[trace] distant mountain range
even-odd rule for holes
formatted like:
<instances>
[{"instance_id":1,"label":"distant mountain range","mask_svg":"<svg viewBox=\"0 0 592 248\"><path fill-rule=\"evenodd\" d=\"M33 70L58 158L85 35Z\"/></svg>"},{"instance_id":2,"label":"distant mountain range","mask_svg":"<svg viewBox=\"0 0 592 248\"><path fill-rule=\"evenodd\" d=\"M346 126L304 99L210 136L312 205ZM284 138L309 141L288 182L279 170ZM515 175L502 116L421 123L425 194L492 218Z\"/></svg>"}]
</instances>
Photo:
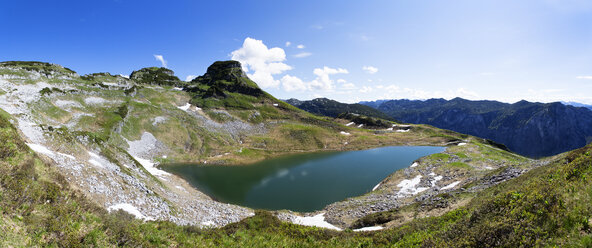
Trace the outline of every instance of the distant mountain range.
<instances>
[{"instance_id":1,"label":"distant mountain range","mask_svg":"<svg viewBox=\"0 0 592 248\"><path fill-rule=\"evenodd\" d=\"M562 102L564 101L560 102L565 105L569 105L577 107L584 107L589 109L592 110L592 105L589 105L576 102Z\"/></svg>"},{"instance_id":2,"label":"distant mountain range","mask_svg":"<svg viewBox=\"0 0 592 248\"><path fill-rule=\"evenodd\" d=\"M584 106L576 108L573 103L567 105L558 102L550 103L536 103L525 101L521 101L511 104L494 101L472 101L459 98L449 100L442 99L416 100L383 100L372 102L362 102L360 103L377 109L393 118L404 122L429 124L439 128L444 128L493 140L506 145L510 150L529 157L540 157L553 155L581 147L592 141L592 111Z\"/></svg>"}]
</instances>

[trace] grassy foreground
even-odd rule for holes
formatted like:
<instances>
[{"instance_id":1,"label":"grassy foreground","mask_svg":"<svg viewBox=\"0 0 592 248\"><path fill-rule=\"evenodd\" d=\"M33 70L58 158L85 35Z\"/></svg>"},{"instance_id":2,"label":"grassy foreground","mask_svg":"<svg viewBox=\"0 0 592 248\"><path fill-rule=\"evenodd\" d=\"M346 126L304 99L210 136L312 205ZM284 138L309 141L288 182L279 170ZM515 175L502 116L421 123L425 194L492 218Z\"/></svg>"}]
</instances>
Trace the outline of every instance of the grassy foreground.
<instances>
[{"instance_id":1,"label":"grassy foreground","mask_svg":"<svg viewBox=\"0 0 592 248\"><path fill-rule=\"evenodd\" d=\"M0 247L34 246L99 247L126 246L137 247L206 247L219 246L242 247L284 247L288 246L307 247L357 247L388 246L403 247L424 246L428 247L497 246L515 247L522 246L556 246L569 247L592 246L592 204L592 185L588 182L592 174L592 146L573 151L558 158L554 163L534 169L517 179L506 182L481 192L466 207L448 212L444 216L418 219L399 227L378 232L362 233L347 231L340 232L300 226L281 222L269 212L259 210L255 216L219 229L205 229L178 226L169 222L142 222L123 212L108 213L86 199L66 182L49 164L30 151L10 122L8 114L2 113L0 117L0 168Z\"/></svg>"}]
</instances>

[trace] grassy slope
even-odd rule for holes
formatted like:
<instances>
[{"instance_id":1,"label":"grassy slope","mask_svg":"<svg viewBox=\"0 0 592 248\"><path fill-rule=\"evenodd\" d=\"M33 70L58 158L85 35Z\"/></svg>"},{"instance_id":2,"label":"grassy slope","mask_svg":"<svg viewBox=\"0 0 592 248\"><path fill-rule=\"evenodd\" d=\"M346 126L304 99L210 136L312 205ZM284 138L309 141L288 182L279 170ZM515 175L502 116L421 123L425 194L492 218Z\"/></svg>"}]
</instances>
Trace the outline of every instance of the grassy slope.
<instances>
[{"instance_id":1,"label":"grassy slope","mask_svg":"<svg viewBox=\"0 0 592 248\"><path fill-rule=\"evenodd\" d=\"M122 212L109 214L86 199L70 187L51 165L37 157L26 146L8 120L10 117L2 113L0 122L0 165L0 246L22 246L54 244L64 246L114 246L118 245L137 246L305 246L324 246L357 247L364 245L391 245L404 247L417 245L460 246L531 246L539 244L571 246L591 245L592 241L589 237L591 220L590 200L592 188L587 182L592 172L591 146L559 157L554 163L535 169L520 177L478 193L464 207L445 213L439 217L421 218L382 232L367 233L339 232L306 227L281 222L267 212L261 211L255 216L224 228L204 230L191 227L180 227L168 222L153 222L143 223ZM289 111L300 118L296 123L283 123L271 132L277 132L270 142L279 138L278 148L301 137L301 141L292 144L317 144L315 137L325 134L341 142L345 139L356 148L390 144L416 144L418 139L425 143L444 142L458 138L456 134L426 126L417 126L413 132L375 135L370 131L331 125L329 120L304 113ZM115 114L120 107L116 106L98 118L103 121L92 132L98 137L109 137L114 125L113 120L122 117ZM147 113L161 102L177 101L157 96L158 92L150 93L151 89L146 89L142 94L148 99L150 107L139 104L131 107L147 110L136 114ZM433 160L451 159L452 154L433 156ZM352 132L351 136L340 136L338 130ZM49 109L48 114L64 115ZM109 92L115 97L124 92ZM468 154L453 154L459 158ZM493 153L486 156L506 156ZM253 148L250 154L261 151ZM170 106L169 111L180 111ZM242 112L235 112L235 116L240 117ZM256 158L268 156L259 154ZM89 83L81 80L82 85ZM244 156L251 156L248 151Z\"/></svg>"},{"instance_id":2,"label":"grassy slope","mask_svg":"<svg viewBox=\"0 0 592 248\"><path fill-rule=\"evenodd\" d=\"M399 227L380 232L364 233L338 232L283 223L268 213L261 211L255 216L219 229L199 229L191 227L182 227L166 222L151 222L143 223L122 212L110 214L90 203L69 187L65 181L46 163L30 152L8 120L5 113L0 118L0 134L6 142L0 143L0 210L0 241L2 246L44 245L51 244L69 246L177 246L317 246L358 247L366 245L391 245L403 247L425 245L448 246L520 246L545 245L578 246L592 244L590 223L592 212L590 205L592 186L587 182L592 173L591 146L570 153L559 158L552 164L532 170L518 179L506 182L480 193L466 207L449 212L439 217L418 219Z\"/></svg>"}]
</instances>

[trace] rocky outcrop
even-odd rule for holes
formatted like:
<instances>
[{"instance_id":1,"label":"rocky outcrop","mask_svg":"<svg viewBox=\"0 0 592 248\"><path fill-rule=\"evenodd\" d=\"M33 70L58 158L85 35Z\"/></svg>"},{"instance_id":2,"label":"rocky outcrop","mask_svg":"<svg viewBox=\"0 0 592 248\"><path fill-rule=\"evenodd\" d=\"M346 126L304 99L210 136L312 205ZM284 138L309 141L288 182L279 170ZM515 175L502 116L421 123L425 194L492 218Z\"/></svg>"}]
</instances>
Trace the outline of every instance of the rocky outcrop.
<instances>
[{"instance_id":1,"label":"rocky outcrop","mask_svg":"<svg viewBox=\"0 0 592 248\"><path fill-rule=\"evenodd\" d=\"M184 88L188 91L197 93L202 97L209 97L226 98L228 92L237 93L258 97L264 95L264 92L258 87L256 83L249 79L246 74L242 69L240 62L231 60L229 61L218 61L209 66L205 74L194 79L190 82L188 87Z\"/></svg>"},{"instance_id":2,"label":"rocky outcrop","mask_svg":"<svg viewBox=\"0 0 592 248\"><path fill-rule=\"evenodd\" d=\"M162 67L150 67L146 68L143 68L139 70L131 72L130 78L138 83L143 84L150 84L166 86L182 86L182 81L178 77L174 76L174 72L172 70Z\"/></svg>"}]
</instances>

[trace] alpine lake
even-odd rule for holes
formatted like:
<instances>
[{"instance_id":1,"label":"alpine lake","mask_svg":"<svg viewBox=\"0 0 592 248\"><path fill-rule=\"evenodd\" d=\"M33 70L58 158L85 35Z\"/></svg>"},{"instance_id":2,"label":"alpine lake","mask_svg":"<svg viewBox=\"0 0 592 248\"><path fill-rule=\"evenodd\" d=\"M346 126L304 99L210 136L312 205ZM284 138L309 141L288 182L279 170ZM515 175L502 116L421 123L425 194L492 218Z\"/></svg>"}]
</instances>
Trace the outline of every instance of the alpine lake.
<instances>
[{"instance_id":1,"label":"alpine lake","mask_svg":"<svg viewBox=\"0 0 592 248\"><path fill-rule=\"evenodd\" d=\"M408 167L418 158L432 154L444 151L445 147L421 146L393 146L357 151L323 152L298 154L265 160L254 164L237 166L229 166L198 164L171 164L160 167L185 179L200 191L205 193L217 201L239 205L257 209L278 210L285 209L301 212L309 212L323 209L327 205L351 197L358 196L371 191L380 182L395 171Z\"/></svg>"}]
</instances>

